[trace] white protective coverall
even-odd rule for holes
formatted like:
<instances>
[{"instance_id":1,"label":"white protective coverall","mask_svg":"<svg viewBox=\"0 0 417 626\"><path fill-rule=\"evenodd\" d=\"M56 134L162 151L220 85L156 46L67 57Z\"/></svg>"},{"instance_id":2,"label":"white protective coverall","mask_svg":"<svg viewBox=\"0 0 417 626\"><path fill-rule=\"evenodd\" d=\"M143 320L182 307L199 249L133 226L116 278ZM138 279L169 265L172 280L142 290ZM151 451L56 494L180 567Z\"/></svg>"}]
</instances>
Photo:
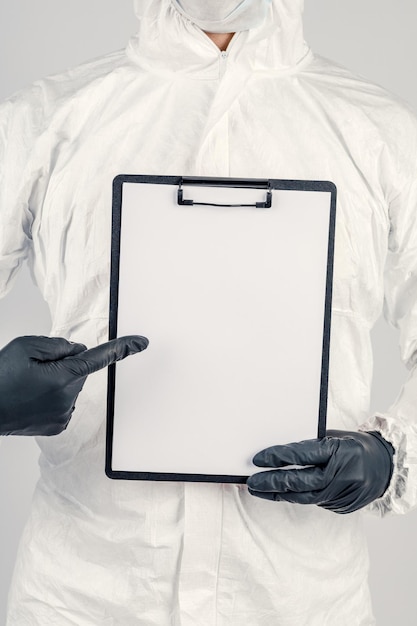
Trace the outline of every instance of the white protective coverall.
<instances>
[{"instance_id":1,"label":"white protective coverall","mask_svg":"<svg viewBox=\"0 0 417 626\"><path fill-rule=\"evenodd\" d=\"M302 0L273 0L267 19L257 28L237 34L224 54L167 0L139 1L140 29L126 49L41 81L4 103L0 109L1 197L0 265L1 291L6 294L21 262L28 257L36 280L52 314L54 333L92 346L107 339L112 179L121 173L332 180L338 187L338 196L328 426L339 429L378 429L396 448L394 473L387 493L370 508L401 513L415 505L417 493L416 361L417 337L417 122L412 113L384 90L311 53L302 36ZM367 583L368 559L361 512L340 516L317 507L265 501L251 496L244 485L111 481L104 474L106 393L106 373L100 372L87 380L68 430L56 438L39 438L41 475L20 547L10 599L8 626L181 626L345 626L374 624ZM400 328L402 357L412 371L395 404L383 414L369 416L369 394L372 371L370 329L382 311L385 293L385 315Z\"/></svg>"}]
</instances>

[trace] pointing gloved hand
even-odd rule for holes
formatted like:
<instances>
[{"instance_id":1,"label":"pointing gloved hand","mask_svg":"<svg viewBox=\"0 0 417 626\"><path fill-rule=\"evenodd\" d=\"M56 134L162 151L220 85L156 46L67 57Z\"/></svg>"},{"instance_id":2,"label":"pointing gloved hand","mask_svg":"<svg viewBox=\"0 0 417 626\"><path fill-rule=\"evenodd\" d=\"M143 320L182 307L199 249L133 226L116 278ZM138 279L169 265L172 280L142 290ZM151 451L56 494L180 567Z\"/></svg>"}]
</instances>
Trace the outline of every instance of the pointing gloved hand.
<instances>
[{"instance_id":1,"label":"pointing gloved hand","mask_svg":"<svg viewBox=\"0 0 417 626\"><path fill-rule=\"evenodd\" d=\"M77 397L88 375L128 356L144 350L148 344L148 339L137 335L118 338L88 350L83 344L70 342L62 338L53 338L38 336L29 336L16 338L0 350L0 435L16 434L21 435L55 435L65 430L71 417Z\"/></svg>"},{"instance_id":2,"label":"pointing gloved hand","mask_svg":"<svg viewBox=\"0 0 417 626\"><path fill-rule=\"evenodd\" d=\"M273 446L256 454L252 462L259 467L282 468L288 465L310 466L302 469L280 469L261 472L253 475L248 479L247 484L251 494L265 499L304 504L314 504L337 513L348 513L358 510L383 495L388 486L392 476L394 447L377 432L357 432L329 430L324 438L303 441L286 445Z\"/></svg>"}]
</instances>

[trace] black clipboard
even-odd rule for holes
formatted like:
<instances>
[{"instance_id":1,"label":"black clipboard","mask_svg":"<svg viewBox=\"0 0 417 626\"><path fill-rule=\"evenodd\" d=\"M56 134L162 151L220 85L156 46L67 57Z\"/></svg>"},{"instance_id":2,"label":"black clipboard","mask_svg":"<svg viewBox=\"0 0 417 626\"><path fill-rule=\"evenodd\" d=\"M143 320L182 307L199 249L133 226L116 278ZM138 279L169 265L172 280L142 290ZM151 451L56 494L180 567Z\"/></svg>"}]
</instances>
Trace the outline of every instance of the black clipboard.
<instances>
[{"instance_id":1,"label":"black clipboard","mask_svg":"<svg viewBox=\"0 0 417 626\"><path fill-rule=\"evenodd\" d=\"M314 406L314 433L306 432L300 438L325 435L326 420L336 202L336 187L332 182L321 181L130 175L119 175L113 182L113 199L109 339L126 334L144 334L150 338L150 346L144 353L108 368L106 475L114 479L245 483L251 473L249 457L264 447L286 442L266 429L280 429L280 393L288 395L287 406L294 404L305 394ZM248 360L241 383L232 366L245 358L234 323L246 313L251 324L259 308L259 318L252 327L265 333L263 350L269 351L272 334L279 348L282 344L275 336L275 321L285 303L279 301L282 294L288 303L302 297L312 312L297 321L301 334L310 330L303 327L311 322L315 337L311 369L315 378L314 386L301 378L291 348L282 363L267 364L264 370L245 375L252 362ZM200 328L198 322L215 299L227 301L231 310L240 297L247 307L236 305L224 333L215 308L208 317L209 322L216 316L219 332L228 349L216 359L209 336L207 342L195 340ZM256 409L256 384L262 388L262 398L269 395L276 406L265 427L264 441L257 441L250 429L263 431L260 414L232 424L225 441L228 421L235 406L234 400L250 388L248 402ZM223 469L221 456L227 457L233 444L237 449L253 437L253 447L236 470L226 462ZM171 315L186 330L193 325L193 333L181 357L181 342L169 346L177 328L168 326ZM299 246L280 275L265 275L274 264L274 255L286 248L290 251ZM205 383L199 391L198 365L190 367L193 358L207 348L207 357L202 358ZM297 317L300 307L295 306L284 324L283 339L291 332L291 315ZM256 307L245 292L247 286L258 291ZM321 299L317 307L315 292L310 283L315 280L320 284ZM195 304L188 294L200 291L198 298L204 302L190 313ZM215 384L216 403L210 395L210 371ZM186 364L185 381L182 389L181 364ZM214 241L212 247L200 250L207 245L208 233ZM165 460L176 448L178 459ZM262 351L252 357L265 363ZM211 270L217 264L217 274L211 282ZM204 370L211 358L215 360L212 369ZM196 397L188 399L190 384ZM313 264L321 265L320 271L312 272ZM264 330L263 325L268 314L272 316ZM245 266L243 280L240 273L240 264ZM201 348L193 356L194 343ZM194 459L184 459L193 450ZM265 265L258 260L265 254ZM298 278L291 283L291 272ZM319 221L320 236L315 233ZM250 244L256 239L255 251Z\"/></svg>"}]
</instances>

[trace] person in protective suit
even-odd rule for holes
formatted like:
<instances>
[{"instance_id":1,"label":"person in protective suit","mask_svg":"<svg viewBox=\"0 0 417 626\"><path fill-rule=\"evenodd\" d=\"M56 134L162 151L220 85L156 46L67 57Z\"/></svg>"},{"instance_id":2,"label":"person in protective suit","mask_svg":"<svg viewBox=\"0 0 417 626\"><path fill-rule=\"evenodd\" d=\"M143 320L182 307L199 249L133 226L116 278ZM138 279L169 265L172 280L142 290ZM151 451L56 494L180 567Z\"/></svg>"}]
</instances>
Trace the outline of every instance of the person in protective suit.
<instances>
[{"instance_id":1,"label":"person in protective suit","mask_svg":"<svg viewBox=\"0 0 417 626\"><path fill-rule=\"evenodd\" d=\"M104 474L106 379L101 373L86 382L67 430L57 437L39 439L41 475L19 552L10 597L7 626L56 624L86 626L99 624L209 626L374 625L367 581L368 559L360 509L365 506L379 513L402 513L415 506L417 494L416 362L417 277L417 122L412 112L384 90L313 54L302 38L302 0L136 0L139 30L126 49L36 83L1 106L1 169L0 202L2 217L0 265L1 289L5 293L20 263L28 257L39 287L51 309L54 333L91 346L103 342L107 333L112 179L122 172L174 175L332 180L338 188L328 412L329 431L324 439L271 447L255 456L256 465L273 471L254 473L247 485L111 481ZM411 371L395 403L384 412L369 416L369 398L372 370L370 330L383 309L387 318L399 328L402 356ZM230 42L222 52L208 33L227 34ZM289 463L312 466L304 470L273 470Z\"/></svg>"}]
</instances>

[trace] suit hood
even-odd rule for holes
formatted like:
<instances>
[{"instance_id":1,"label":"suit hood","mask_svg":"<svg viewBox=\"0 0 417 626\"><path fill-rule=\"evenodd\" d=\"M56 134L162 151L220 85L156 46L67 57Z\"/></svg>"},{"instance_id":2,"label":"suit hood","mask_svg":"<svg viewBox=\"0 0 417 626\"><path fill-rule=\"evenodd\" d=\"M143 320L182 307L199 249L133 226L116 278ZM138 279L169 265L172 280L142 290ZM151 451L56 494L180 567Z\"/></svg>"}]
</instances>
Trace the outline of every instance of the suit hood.
<instances>
[{"instance_id":1,"label":"suit hood","mask_svg":"<svg viewBox=\"0 0 417 626\"><path fill-rule=\"evenodd\" d=\"M128 53L139 64L150 68L154 71L186 73L198 78L217 78L221 73L221 56L225 56L201 29L178 10L177 5L173 0L134 0L135 13L139 20L139 29L137 35L129 42ZM295 70L309 58L310 52L304 40L302 19L304 0L272 0L269 6L264 20L255 28L235 34L226 52L230 62L235 64L238 72L240 67L250 71L286 72Z\"/></svg>"}]
</instances>

